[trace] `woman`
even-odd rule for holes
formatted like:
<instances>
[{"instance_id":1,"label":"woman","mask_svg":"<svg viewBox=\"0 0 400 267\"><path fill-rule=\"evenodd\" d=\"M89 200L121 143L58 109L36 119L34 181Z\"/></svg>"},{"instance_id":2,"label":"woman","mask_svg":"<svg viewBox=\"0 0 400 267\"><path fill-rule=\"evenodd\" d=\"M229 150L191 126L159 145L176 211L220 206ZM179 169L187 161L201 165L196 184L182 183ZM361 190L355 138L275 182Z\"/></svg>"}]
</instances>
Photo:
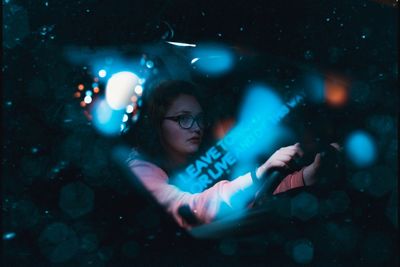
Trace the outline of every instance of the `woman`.
<instances>
[{"instance_id":1,"label":"woman","mask_svg":"<svg viewBox=\"0 0 400 267\"><path fill-rule=\"evenodd\" d=\"M156 199L175 219L181 227L188 228L192 227L190 220L181 215L180 207L188 207L198 223L208 223L215 219L221 212L223 207L235 208L231 200L238 195L248 195L247 206L251 204L255 197L254 185L262 181L264 174L272 169L280 168L289 169L292 158L304 156L299 144L281 148L277 151L254 172L250 172L230 181L226 180L220 181L211 187L200 193L192 194L181 190L177 187L170 184L170 175L176 170L186 165L201 149L201 145L204 141L206 124L202 102L202 98L193 84L182 81L169 81L163 83L153 90L148 100L143 123L138 129L138 149L133 152L128 160L129 167ZM311 185L316 182L315 177L320 164L320 156L317 155L313 163L299 171L285 177L275 190L275 194L306 185Z\"/></svg>"}]
</instances>

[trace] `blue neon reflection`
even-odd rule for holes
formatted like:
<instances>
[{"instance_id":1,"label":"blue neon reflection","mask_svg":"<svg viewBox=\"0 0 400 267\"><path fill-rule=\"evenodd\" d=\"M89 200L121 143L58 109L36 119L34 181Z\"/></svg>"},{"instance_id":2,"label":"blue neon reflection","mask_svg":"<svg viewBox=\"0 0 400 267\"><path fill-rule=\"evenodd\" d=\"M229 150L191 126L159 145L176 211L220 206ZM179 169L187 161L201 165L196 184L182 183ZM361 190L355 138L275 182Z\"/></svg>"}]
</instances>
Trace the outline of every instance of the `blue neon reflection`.
<instances>
[{"instance_id":1,"label":"blue neon reflection","mask_svg":"<svg viewBox=\"0 0 400 267\"><path fill-rule=\"evenodd\" d=\"M197 67L198 70L204 73L214 75L222 74L230 70L233 66L233 56L231 52L227 49L220 46L214 45L206 45L208 46L199 47L194 49L192 57L197 60L192 60L192 64Z\"/></svg>"},{"instance_id":2,"label":"blue neon reflection","mask_svg":"<svg viewBox=\"0 0 400 267\"><path fill-rule=\"evenodd\" d=\"M358 167L365 167L372 164L375 160L377 151L376 150L376 146L375 142L371 136L367 133L363 131L356 131L349 135L345 144L346 153L350 160Z\"/></svg>"}]
</instances>

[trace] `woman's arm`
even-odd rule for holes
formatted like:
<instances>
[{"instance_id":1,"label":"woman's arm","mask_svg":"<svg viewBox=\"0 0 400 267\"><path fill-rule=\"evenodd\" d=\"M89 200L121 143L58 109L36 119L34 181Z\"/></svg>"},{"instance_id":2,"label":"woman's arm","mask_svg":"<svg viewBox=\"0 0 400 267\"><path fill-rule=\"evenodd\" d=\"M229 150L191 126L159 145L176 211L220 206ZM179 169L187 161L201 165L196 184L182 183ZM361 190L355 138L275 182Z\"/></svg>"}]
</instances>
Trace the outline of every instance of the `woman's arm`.
<instances>
[{"instance_id":1,"label":"woman's arm","mask_svg":"<svg viewBox=\"0 0 400 267\"><path fill-rule=\"evenodd\" d=\"M219 182L210 188L200 193L193 194L179 190L177 187L168 183L168 176L161 168L149 162L137 159L129 162L129 165L132 171L140 180L145 187L152 195L174 218L181 227L190 228L191 226L179 213L179 208L187 205L200 224L208 223L215 219L223 209L221 207L238 208L238 206L245 207L252 199L255 193L249 194L250 189L253 183L249 173L239 177L232 181L223 180ZM237 198L241 199L238 204Z\"/></svg>"},{"instance_id":2,"label":"woman's arm","mask_svg":"<svg viewBox=\"0 0 400 267\"><path fill-rule=\"evenodd\" d=\"M175 219L181 227L190 228L191 226L179 213L179 207L188 206L190 210L200 224L210 222L219 216L226 210L230 211L234 211L242 209L248 206L253 200L258 188L254 187L253 178L249 172L231 181L224 180L217 183L210 188L200 193L193 194L182 191L175 186L168 183L169 177L161 168L149 162L137 159L128 162L131 170L153 196ZM302 157L303 153L300 148L299 143L292 146L282 148L277 151L262 165L256 171L256 179L262 179L265 173L272 168L289 168L290 161L296 156ZM297 187L304 186L304 181L312 181L313 177L312 169L317 161L314 161L314 163L288 176L279 184L274 193L280 193Z\"/></svg>"}]
</instances>

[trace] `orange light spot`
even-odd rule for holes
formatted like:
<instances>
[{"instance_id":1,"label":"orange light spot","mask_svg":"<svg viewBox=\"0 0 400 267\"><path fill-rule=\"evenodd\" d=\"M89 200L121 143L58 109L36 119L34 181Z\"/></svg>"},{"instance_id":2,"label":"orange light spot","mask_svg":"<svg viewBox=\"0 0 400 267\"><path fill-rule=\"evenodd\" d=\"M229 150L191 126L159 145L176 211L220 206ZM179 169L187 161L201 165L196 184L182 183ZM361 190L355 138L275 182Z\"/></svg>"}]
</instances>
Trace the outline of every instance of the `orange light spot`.
<instances>
[{"instance_id":1,"label":"orange light spot","mask_svg":"<svg viewBox=\"0 0 400 267\"><path fill-rule=\"evenodd\" d=\"M81 107L85 107L86 105L87 104L83 101L81 101L80 104Z\"/></svg>"},{"instance_id":2,"label":"orange light spot","mask_svg":"<svg viewBox=\"0 0 400 267\"><path fill-rule=\"evenodd\" d=\"M215 127L213 132L215 137L218 139L222 139L230 129L234 126L235 122L235 120L231 118L227 118L229 119L225 119L217 123Z\"/></svg>"},{"instance_id":3,"label":"orange light spot","mask_svg":"<svg viewBox=\"0 0 400 267\"><path fill-rule=\"evenodd\" d=\"M94 87L96 88L93 88L93 92L95 93L99 93L100 89L98 87Z\"/></svg>"},{"instance_id":4,"label":"orange light spot","mask_svg":"<svg viewBox=\"0 0 400 267\"><path fill-rule=\"evenodd\" d=\"M80 98L81 94L80 92L75 92L74 95L75 98Z\"/></svg>"},{"instance_id":5,"label":"orange light spot","mask_svg":"<svg viewBox=\"0 0 400 267\"><path fill-rule=\"evenodd\" d=\"M84 88L84 85L83 84L79 84L78 87L78 88L81 92Z\"/></svg>"},{"instance_id":6,"label":"orange light spot","mask_svg":"<svg viewBox=\"0 0 400 267\"><path fill-rule=\"evenodd\" d=\"M131 97L131 101L135 103L136 103L138 99L137 100L137 95L136 97L135 95Z\"/></svg>"},{"instance_id":7,"label":"orange light spot","mask_svg":"<svg viewBox=\"0 0 400 267\"><path fill-rule=\"evenodd\" d=\"M325 97L328 104L338 107L343 105L347 102L348 98L348 88L347 84L343 81L339 79L332 78L328 78L325 82Z\"/></svg>"}]
</instances>

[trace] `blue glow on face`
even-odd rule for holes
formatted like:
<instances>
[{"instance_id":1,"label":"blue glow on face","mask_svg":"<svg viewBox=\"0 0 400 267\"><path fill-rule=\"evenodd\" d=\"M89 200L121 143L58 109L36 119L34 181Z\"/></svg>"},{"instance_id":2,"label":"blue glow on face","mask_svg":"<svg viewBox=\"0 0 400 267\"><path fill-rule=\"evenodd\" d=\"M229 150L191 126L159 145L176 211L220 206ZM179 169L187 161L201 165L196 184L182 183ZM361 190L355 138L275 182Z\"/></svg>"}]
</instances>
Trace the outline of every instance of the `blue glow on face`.
<instances>
[{"instance_id":1,"label":"blue glow on face","mask_svg":"<svg viewBox=\"0 0 400 267\"><path fill-rule=\"evenodd\" d=\"M375 142L371 136L367 133L363 131L357 131L350 134L345 144L346 153L349 159L358 167L365 167L372 164L375 160L377 151L376 150L376 146Z\"/></svg>"},{"instance_id":2,"label":"blue glow on face","mask_svg":"<svg viewBox=\"0 0 400 267\"><path fill-rule=\"evenodd\" d=\"M93 124L97 130L101 133L105 135L115 135L119 134L121 129L120 127L122 119L124 114L124 110L113 110L107 103L104 99L99 99L101 100L96 101L93 107L92 113L93 117Z\"/></svg>"},{"instance_id":3,"label":"blue glow on face","mask_svg":"<svg viewBox=\"0 0 400 267\"><path fill-rule=\"evenodd\" d=\"M202 72L207 74L214 75L222 74L230 70L233 66L233 57L232 53L228 50L220 46L214 46L208 45L210 46L205 46L201 48L196 48L193 53L192 57L198 59L195 61L192 60L192 64L197 67L198 70Z\"/></svg>"}]
</instances>

